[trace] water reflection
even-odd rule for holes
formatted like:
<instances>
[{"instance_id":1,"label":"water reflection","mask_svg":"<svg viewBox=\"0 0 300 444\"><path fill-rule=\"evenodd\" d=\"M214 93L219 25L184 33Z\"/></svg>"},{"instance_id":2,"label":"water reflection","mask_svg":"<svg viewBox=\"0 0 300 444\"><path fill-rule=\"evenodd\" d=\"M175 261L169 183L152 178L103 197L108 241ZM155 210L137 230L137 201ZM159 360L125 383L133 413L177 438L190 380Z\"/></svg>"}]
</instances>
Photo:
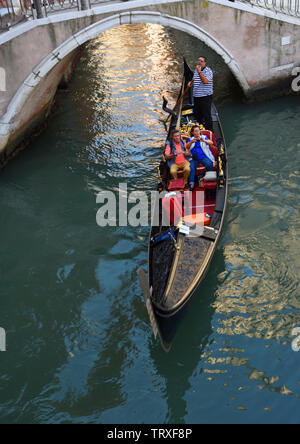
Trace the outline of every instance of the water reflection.
<instances>
[{"instance_id":1,"label":"water reflection","mask_svg":"<svg viewBox=\"0 0 300 444\"><path fill-rule=\"evenodd\" d=\"M281 159L282 152L278 145L276 122L273 122L274 131L270 131L268 142L264 144L263 155L260 143L252 147L250 157L246 150L239 149L239 134L235 135L231 146L237 161L238 168L230 183L231 194L229 218L230 222L225 249L226 269L221 277L222 281L215 306L217 312L223 315L218 330L219 334L234 335L246 335L254 338L275 339L281 343L290 338L293 326L299 324L299 283L297 278L300 272L300 262L295 234L299 228L298 215L299 208L296 197L300 184L297 176L299 152L292 144L285 149L285 160ZM274 102L274 108L278 107L277 123L287 117L288 111L280 111L280 102ZM263 167L259 168L256 162L264 155ZM289 129L285 128L278 144L284 139L284 132L288 138ZM246 132L246 121L240 130ZM251 122L247 122L248 132L251 127Z\"/></svg>"},{"instance_id":2,"label":"water reflection","mask_svg":"<svg viewBox=\"0 0 300 444\"><path fill-rule=\"evenodd\" d=\"M166 399L168 407L168 412L163 422L168 423L184 423L188 412L186 395L191 386L190 380L192 376L199 376L205 372L208 374L216 372L202 369L205 358L205 350L212 340L213 329L212 324L212 319L215 312L214 304L218 287L218 281L216 277L224 268L224 258L222 250L217 250L210 270L200 289L196 293L195 298L183 323L179 328L170 352L166 354L161 350L159 344L157 343L151 347L151 355L158 373L164 377L165 383L165 387L163 395ZM201 393L198 393L199 397L199 402L201 402ZM201 368L199 372L199 365Z\"/></svg>"}]
</instances>

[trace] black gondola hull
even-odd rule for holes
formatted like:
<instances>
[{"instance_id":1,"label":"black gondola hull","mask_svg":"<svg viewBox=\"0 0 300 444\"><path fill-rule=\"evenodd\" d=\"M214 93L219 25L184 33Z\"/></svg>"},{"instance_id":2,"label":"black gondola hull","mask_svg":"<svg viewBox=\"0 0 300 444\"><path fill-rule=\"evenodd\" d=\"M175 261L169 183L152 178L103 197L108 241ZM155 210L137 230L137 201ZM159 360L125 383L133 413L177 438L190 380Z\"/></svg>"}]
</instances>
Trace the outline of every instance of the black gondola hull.
<instances>
[{"instance_id":1,"label":"black gondola hull","mask_svg":"<svg viewBox=\"0 0 300 444\"><path fill-rule=\"evenodd\" d=\"M225 161L223 175L223 181L219 182L215 207L211 222L211 227L216 234L210 239L199 238L191 240L182 235L178 235L177 249L181 252L171 254L171 246L167 243L154 249L150 241L149 246L149 303L151 303L151 316L155 318L151 325L156 325L162 347L166 351L170 350L174 337L196 293L208 270L222 232L226 208L228 188L228 170L226 154L226 147L222 130L217 111L213 105L212 112L215 134L224 149L223 157ZM185 74L179 98L193 74L185 63ZM193 99L190 91L186 98L185 109L190 108ZM168 133L168 139L177 121L173 115ZM150 239L157 234L157 227L151 227ZM176 110L180 118L180 109Z\"/></svg>"}]
</instances>

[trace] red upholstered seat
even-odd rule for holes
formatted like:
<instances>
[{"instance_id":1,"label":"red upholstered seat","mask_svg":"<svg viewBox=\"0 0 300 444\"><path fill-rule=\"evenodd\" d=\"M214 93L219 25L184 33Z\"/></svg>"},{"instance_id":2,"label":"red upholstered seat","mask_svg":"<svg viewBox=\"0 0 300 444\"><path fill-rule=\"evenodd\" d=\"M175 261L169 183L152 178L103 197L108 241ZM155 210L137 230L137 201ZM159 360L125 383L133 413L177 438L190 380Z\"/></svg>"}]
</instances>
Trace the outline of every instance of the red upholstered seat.
<instances>
[{"instance_id":1,"label":"red upholstered seat","mask_svg":"<svg viewBox=\"0 0 300 444\"><path fill-rule=\"evenodd\" d=\"M162 199L163 215L163 219L164 223L173 225L177 225L179 221L182 217L184 214L184 205L183 205L180 193L175 195L170 196L166 196Z\"/></svg>"},{"instance_id":2,"label":"red upholstered seat","mask_svg":"<svg viewBox=\"0 0 300 444\"><path fill-rule=\"evenodd\" d=\"M215 190L217 187L217 182L208 181L204 181L203 179L203 186L205 190Z\"/></svg>"},{"instance_id":3,"label":"red upholstered seat","mask_svg":"<svg viewBox=\"0 0 300 444\"><path fill-rule=\"evenodd\" d=\"M203 130L199 133L202 135L204 135L209 138L208 139L212 141L215 147L217 146L217 143L215 134L208 130Z\"/></svg>"},{"instance_id":4,"label":"red upholstered seat","mask_svg":"<svg viewBox=\"0 0 300 444\"><path fill-rule=\"evenodd\" d=\"M212 153L216 161L218 156L218 151L217 147L212 145L211 147L210 145L210 150Z\"/></svg>"},{"instance_id":5,"label":"red upholstered seat","mask_svg":"<svg viewBox=\"0 0 300 444\"><path fill-rule=\"evenodd\" d=\"M170 191L183 190L185 186L183 170L179 169L177 174L177 178L176 180L171 178L169 182L168 189Z\"/></svg>"},{"instance_id":6,"label":"red upholstered seat","mask_svg":"<svg viewBox=\"0 0 300 444\"><path fill-rule=\"evenodd\" d=\"M216 198L217 182L209 181L202 180L202 185L205 191L205 195L207 200L213 200Z\"/></svg>"},{"instance_id":7,"label":"red upholstered seat","mask_svg":"<svg viewBox=\"0 0 300 444\"><path fill-rule=\"evenodd\" d=\"M214 144L209 146L211 152L216 160L217 160L218 154L218 150L216 146L216 138L214 134L210 131L206 130L202 130L204 131L201 131L201 134L206 136L215 143ZM196 175L198 176L200 175L201 176L205 174L206 172L206 168L202 165L200 164L197 169Z\"/></svg>"},{"instance_id":8,"label":"red upholstered seat","mask_svg":"<svg viewBox=\"0 0 300 444\"><path fill-rule=\"evenodd\" d=\"M206 173L206 169L204 165L200 164L197 168L196 172L196 176L202 176Z\"/></svg>"},{"instance_id":9,"label":"red upholstered seat","mask_svg":"<svg viewBox=\"0 0 300 444\"><path fill-rule=\"evenodd\" d=\"M175 180L170 180L168 188L169 191L172 191L183 190L185 186L184 178L183 177Z\"/></svg>"}]
</instances>

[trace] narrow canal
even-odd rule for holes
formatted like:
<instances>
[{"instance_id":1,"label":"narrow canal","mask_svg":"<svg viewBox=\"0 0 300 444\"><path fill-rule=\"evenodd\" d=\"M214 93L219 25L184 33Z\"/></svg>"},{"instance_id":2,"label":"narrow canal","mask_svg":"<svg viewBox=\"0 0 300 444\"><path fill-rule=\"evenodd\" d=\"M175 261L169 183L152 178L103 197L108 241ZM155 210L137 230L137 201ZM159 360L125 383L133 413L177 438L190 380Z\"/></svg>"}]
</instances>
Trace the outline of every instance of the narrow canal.
<instances>
[{"instance_id":1,"label":"narrow canal","mask_svg":"<svg viewBox=\"0 0 300 444\"><path fill-rule=\"evenodd\" d=\"M246 105L241 102L237 84L218 57L193 38L155 25L122 26L109 31L87 46L68 90L57 93L57 106L46 130L19 156L1 172L0 185L1 276L0 293L0 326L6 328L8 352L0 354L0 422L37 423L130 423L299 422L300 392L300 354L292 350L292 328L300 327L299 258L300 215L299 192L300 98L285 98L257 105ZM156 183L156 168L166 131L158 119L164 117L161 107L162 94L166 94L171 102L176 97L181 76L183 53L193 65L199 55L206 54L216 74L216 98L228 145L230 168L230 196L224 233L207 277L178 333L171 352L166 356L154 341L136 274L138 267L147 265L147 227L98 227L96 223L96 196L99 190L116 190L120 182L127 182L129 190L153 190Z\"/></svg>"}]
</instances>

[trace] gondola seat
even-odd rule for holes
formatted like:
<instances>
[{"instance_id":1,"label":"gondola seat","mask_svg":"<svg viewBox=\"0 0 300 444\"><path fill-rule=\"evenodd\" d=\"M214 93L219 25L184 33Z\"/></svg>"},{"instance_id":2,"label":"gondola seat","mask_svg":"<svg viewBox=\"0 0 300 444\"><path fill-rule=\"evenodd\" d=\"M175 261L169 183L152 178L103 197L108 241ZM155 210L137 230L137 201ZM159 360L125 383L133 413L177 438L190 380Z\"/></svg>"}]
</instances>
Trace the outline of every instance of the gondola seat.
<instances>
[{"instance_id":1,"label":"gondola seat","mask_svg":"<svg viewBox=\"0 0 300 444\"><path fill-rule=\"evenodd\" d=\"M202 185L205 191L205 196L206 200L215 200L216 198L217 182L205 182L203 179L202 184Z\"/></svg>"},{"instance_id":2,"label":"gondola seat","mask_svg":"<svg viewBox=\"0 0 300 444\"><path fill-rule=\"evenodd\" d=\"M183 169L179 169L177 175L177 179L172 179L171 176L168 185L168 191L183 191L185 186L184 179Z\"/></svg>"},{"instance_id":3,"label":"gondola seat","mask_svg":"<svg viewBox=\"0 0 300 444\"><path fill-rule=\"evenodd\" d=\"M204 189L207 190L215 190L217 188L217 184L216 180L215 182L205 182L204 179L202 184Z\"/></svg>"},{"instance_id":4,"label":"gondola seat","mask_svg":"<svg viewBox=\"0 0 300 444\"><path fill-rule=\"evenodd\" d=\"M206 169L204 165L200 164L197 169L196 172L196 176L204 176L206 172ZM218 150L213 144L211 147L210 145L210 150L212 153L216 161L217 159L218 154ZM216 168L215 169L216 171Z\"/></svg>"},{"instance_id":5,"label":"gondola seat","mask_svg":"<svg viewBox=\"0 0 300 444\"><path fill-rule=\"evenodd\" d=\"M180 191L184 190L185 184L183 176L183 173L179 172L178 174L178 178L176 179L170 180L168 187L168 191Z\"/></svg>"},{"instance_id":6,"label":"gondola seat","mask_svg":"<svg viewBox=\"0 0 300 444\"><path fill-rule=\"evenodd\" d=\"M204 165L200 164L197 168L196 172L196 176L201 176L201 177L205 175L206 171L206 169Z\"/></svg>"},{"instance_id":7,"label":"gondola seat","mask_svg":"<svg viewBox=\"0 0 300 444\"><path fill-rule=\"evenodd\" d=\"M205 191L205 195L207 200L213 200L216 198L217 180L217 176L216 172L207 172L202 181L202 185Z\"/></svg>"},{"instance_id":8,"label":"gondola seat","mask_svg":"<svg viewBox=\"0 0 300 444\"><path fill-rule=\"evenodd\" d=\"M217 143L215 134L212 132L208 130L201 130L200 134L205 136L210 140L213 142L213 146L216 147L217 147Z\"/></svg>"}]
</instances>

